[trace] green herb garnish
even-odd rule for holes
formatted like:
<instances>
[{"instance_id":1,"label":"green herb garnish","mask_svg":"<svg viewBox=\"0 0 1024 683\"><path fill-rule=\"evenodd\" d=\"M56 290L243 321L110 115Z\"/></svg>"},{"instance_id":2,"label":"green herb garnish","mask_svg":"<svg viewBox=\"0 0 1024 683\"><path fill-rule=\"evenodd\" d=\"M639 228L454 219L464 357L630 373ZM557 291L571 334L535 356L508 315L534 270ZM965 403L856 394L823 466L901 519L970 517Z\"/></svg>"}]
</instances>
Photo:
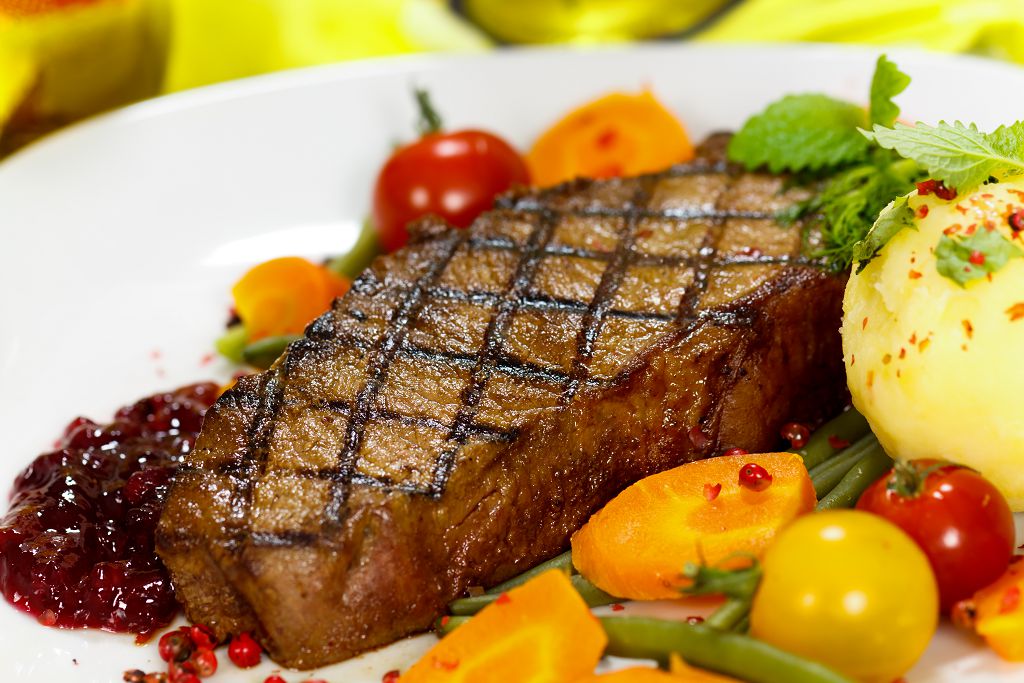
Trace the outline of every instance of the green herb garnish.
<instances>
[{"instance_id":1,"label":"green herb garnish","mask_svg":"<svg viewBox=\"0 0 1024 683\"><path fill-rule=\"evenodd\" d=\"M883 54L879 58L876 63L876 69L871 83L869 116L871 125L892 126L898 117L901 109L893 102L893 98L903 92L911 82L911 78L906 74L900 71L896 65Z\"/></svg>"},{"instance_id":2,"label":"green herb garnish","mask_svg":"<svg viewBox=\"0 0 1024 683\"><path fill-rule=\"evenodd\" d=\"M743 164L750 169L767 167L772 173L832 170L846 164L864 159L871 144L857 131L867 119L863 108L820 94L788 95L772 104L763 112L750 118L730 141L728 152L730 159Z\"/></svg>"},{"instance_id":3,"label":"green herb garnish","mask_svg":"<svg viewBox=\"0 0 1024 683\"><path fill-rule=\"evenodd\" d=\"M1024 252L995 229L978 228L974 233L960 238L955 238L945 235L941 236L935 251L938 273L955 281L962 287L969 281L984 277L1002 268L1010 259L1024 257Z\"/></svg>"},{"instance_id":4,"label":"green herb garnish","mask_svg":"<svg viewBox=\"0 0 1024 683\"><path fill-rule=\"evenodd\" d=\"M886 208L881 211L869 232L859 241L853 245L851 252L852 260L858 262L858 273L862 270L878 253L885 244L896 234L905 228L916 228L914 221L914 211L909 207L908 196L904 195L896 198Z\"/></svg>"},{"instance_id":5,"label":"green herb garnish","mask_svg":"<svg viewBox=\"0 0 1024 683\"><path fill-rule=\"evenodd\" d=\"M1024 121L1001 127L990 134L982 133L974 124L966 125L956 120L952 125L942 121L935 127L918 122L914 127L898 123L892 128L875 125L872 131L863 133L883 148L894 150L904 158L911 159L927 170L930 176L963 193L969 192L993 176L1024 173Z\"/></svg>"},{"instance_id":6,"label":"green herb garnish","mask_svg":"<svg viewBox=\"0 0 1024 683\"><path fill-rule=\"evenodd\" d=\"M863 133L883 148L892 150L926 169L929 175L964 195L993 178L1003 178L1024 173L1024 122L1001 127L988 134L982 132L974 125L965 125L957 121L952 124L941 122L936 126L919 123L912 127L897 122L892 129L875 125L872 132ZM996 231L982 230L958 240L943 234L935 248L938 272L961 286L998 270L1010 259L1022 255L1021 250ZM853 259L859 261L858 273L901 228L914 226L913 215L902 196L902 208L898 216L881 215L862 243L854 248Z\"/></svg>"},{"instance_id":7,"label":"green herb garnish","mask_svg":"<svg viewBox=\"0 0 1024 683\"><path fill-rule=\"evenodd\" d=\"M901 111L892 99L906 88L911 79L883 55L878 59L870 93L870 110L822 95L796 95L783 98L747 121L729 144L729 158L751 170L766 167L773 172L787 171L802 174L805 180L823 182L816 196L780 214L780 221L791 222L805 217L807 227L817 228L822 236L822 248L809 256L823 259L828 268L838 272L849 268L854 258L854 247L866 237L879 213L894 197L912 191L922 172L914 162L898 158L897 154L874 144L860 132L866 125L892 123ZM859 135L867 145L854 140Z\"/></svg>"},{"instance_id":8,"label":"green herb garnish","mask_svg":"<svg viewBox=\"0 0 1024 683\"><path fill-rule=\"evenodd\" d=\"M828 268L841 272L857 261L859 273L893 236L906 227L915 227L914 213L907 202L916 182L930 176L963 195L989 180L1024 174L1024 121L985 134L973 124L940 122L936 127L921 123L911 126L896 121L901 111L892 99L905 90L911 79L881 54L872 80L868 110L824 95L805 94L785 97L749 119L733 139L728 150L730 159L751 169L766 168L773 172L792 172L805 182L819 182L818 195L779 214L783 223L804 219L806 227L819 229L824 246L810 257L822 259ZM935 248L938 271L962 286L966 283L1000 269L1009 259L1024 256L1024 252L995 230L983 229L965 237L942 236ZM868 143L861 145L852 140L856 132Z\"/></svg>"},{"instance_id":9,"label":"green herb garnish","mask_svg":"<svg viewBox=\"0 0 1024 683\"><path fill-rule=\"evenodd\" d=\"M896 196L909 192L920 173L917 165L912 162L885 157L875 162L859 164L835 174L813 198L796 206L780 218L783 222L809 216L808 226L819 230L823 238L823 246L811 256L824 259L830 269L837 272L849 269L854 261L861 259L857 247L864 242L881 210Z\"/></svg>"}]
</instances>

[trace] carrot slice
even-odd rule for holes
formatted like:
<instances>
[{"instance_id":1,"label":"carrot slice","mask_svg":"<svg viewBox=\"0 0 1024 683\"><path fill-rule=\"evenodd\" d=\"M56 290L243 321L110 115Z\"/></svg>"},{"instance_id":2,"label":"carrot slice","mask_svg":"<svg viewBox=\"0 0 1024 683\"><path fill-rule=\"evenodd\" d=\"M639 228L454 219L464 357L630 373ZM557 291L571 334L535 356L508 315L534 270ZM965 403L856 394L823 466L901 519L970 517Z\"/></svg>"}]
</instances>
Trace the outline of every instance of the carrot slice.
<instances>
[{"instance_id":1,"label":"carrot slice","mask_svg":"<svg viewBox=\"0 0 1024 683\"><path fill-rule=\"evenodd\" d=\"M604 674L595 674L578 680L573 683L680 683L680 679L669 673L657 669L646 667L634 667Z\"/></svg>"},{"instance_id":2,"label":"carrot slice","mask_svg":"<svg viewBox=\"0 0 1024 683\"><path fill-rule=\"evenodd\" d=\"M248 271L232 288L236 311L247 329L250 342L267 337L301 333L309 322L328 309L333 299L347 291L350 283L327 269L300 257L282 257L259 264Z\"/></svg>"},{"instance_id":3,"label":"carrot slice","mask_svg":"<svg viewBox=\"0 0 1024 683\"><path fill-rule=\"evenodd\" d=\"M573 680L593 672L607 642L607 638L600 624L572 586L566 574L559 570L551 570L510 591L486 607L468 622L444 638L400 678L401 683L465 682L470 683L510 682L551 683Z\"/></svg>"},{"instance_id":4,"label":"carrot slice","mask_svg":"<svg viewBox=\"0 0 1024 683\"><path fill-rule=\"evenodd\" d=\"M604 591L620 597L643 600L676 598L689 581L680 574L688 562L737 567L749 563L744 557L731 557L738 553L760 555L780 528L800 514L813 510L816 500L813 486L800 456L790 453L725 456L690 463L641 480L626 489L590 518L587 524L572 536L572 561L581 574ZM768 488L757 491L739 484L739 472L747 463L757 463L773 477Z\"/></svg>"},{"instance_id":5,"label":"carrot slice","mask_svg":"<svg viewBox=\"0 0 1024 683\"><path fill-rule=\"evenodd\" d=\"M601 178L658 171L694 157L693 147L681 122L659 102L650 91L635 94L617 92L609 94L575 109L550 128L537 140L527 156L527 164L534 184L542 186L559 183L578 176Z\"/></svg>"}]
</instances>

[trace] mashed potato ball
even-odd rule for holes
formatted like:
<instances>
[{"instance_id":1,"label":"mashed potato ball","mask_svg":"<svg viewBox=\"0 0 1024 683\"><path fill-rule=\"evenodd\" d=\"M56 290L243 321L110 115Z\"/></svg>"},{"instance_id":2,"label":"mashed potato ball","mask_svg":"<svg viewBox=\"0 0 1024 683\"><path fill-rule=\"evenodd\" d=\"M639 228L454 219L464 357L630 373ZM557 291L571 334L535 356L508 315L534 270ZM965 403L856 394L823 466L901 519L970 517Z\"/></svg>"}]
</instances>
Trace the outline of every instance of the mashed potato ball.
<instances>
[{"instance_id":1,"label":"mashed potato ball","mask_svg":"<svg viewBox=\"0 0 1024 683\"><path fill-rule=\"evenodd\" d=\"M1015 227L1023 227L1024 181L985 185L973 193L946 202L933 195L909 197L918 230L902 229L861 273L851 276L844 298L843 347L849 385L855 406L865 415L886 451L898 459L943 458L976 468L1004 493L1014 510L1024 511L1024 258L1013 257L995 272L961 285L938 271L936 249L943 235L958 241L980 230L995 230L1019 249L1024 253L1024 231L1018 236ZM990 255L971 249L966 267L985 264Z\"/></svg>"}]
</instances>

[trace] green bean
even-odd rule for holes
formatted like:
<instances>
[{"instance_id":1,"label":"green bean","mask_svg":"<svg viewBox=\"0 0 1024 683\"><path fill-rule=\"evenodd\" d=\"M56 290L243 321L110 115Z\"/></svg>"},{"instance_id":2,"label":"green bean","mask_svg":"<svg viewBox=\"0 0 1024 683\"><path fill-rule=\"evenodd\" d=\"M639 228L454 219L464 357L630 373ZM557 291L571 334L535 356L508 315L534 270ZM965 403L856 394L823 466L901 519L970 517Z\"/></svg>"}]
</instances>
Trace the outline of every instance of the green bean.
<instances>
[{"instance_id":1,"label":"green bean","mask_svg":"<svg viewBox=\"0 0 1024 683\"><path fill-rule=\"evenodd\" d=\"M561 569L569 571L574 571L572 568L571 551L566 551L506 581L496 585L485 591L491 594L499 594L521 585L538 575L550 569Z\"/></svg>"},{"instance_id":2,"label":"green bean","mask_svg":"<svg viewBox=\"0 0 1024 683\"><path fill-rule=\"evenodd\" d=\"M246 363L261 369L268 369L280 356L285 350L289 343L300 338L296 335L283 335L281 336L268 337L251 343L244 347L242 355Z\"/></svg>"},{"instance_id":3,"label":"green bean","mask_svg":"<svg viewBox=\"0 0 1024 683\"><path fill-rule=\"evenodd\" d=\"M453 600L448 604L447 608L450 615L463 616L473 615L498 598L501 594L493 594L486 593Z\"/></svg>"},{"instance_id":4,"label":"green bean","mask_svg":"<svg viewBox=\"0 0 1024 683\"><path fill-rule=\"evenodd\" d=\"M380 251L377 235L371 222L368 218L363 224L355 243L349 251L332 259L328 262L327 267L339 275L352 279L357 278L370 264Z\"/></svg>"},{"instance_id":5,"label":"green bean","mask_svg":"<svg viewBox=\"0 0 1024 683\"><path fill-rule=\"evenodd\" d=\"M736 633L742 634L746 634L749 630L750 624L750 617L749 612L733 627L732 631Z\"/></svg>"},{"instance_id":6,"label":"green bean","mask_svg":"<svg viewBox=\"0 0 1024 683\"><path fill-rule=\"evenodd\" d=\"M806 466L809 470L825 461L843 449L833 448L831 437L852 443L871 431L866 420L855 408L851 408L824 424L813 433L803 448L796 451L804 460Z\"/></svg>"},{"instance_id":7,"label":"green bean","mask_svg":"<svg viewBox=\"0 0 1024 683\"><path fill-rule=\"evenodd\" d=\"M443 616L434 621L434 628L438 635L442 637L447 635L470 620L472 616Z\"/></svg>"},{"instance_id":8,"label":"green bean","mask_svg":"<svg viewBox=\"0 0 1024 683\"><path fill-rule=\"evenodd\" d=\"M606 617L600 619L609 639L606 654L625 657L657 660L662 666L666 665L670 654L677 653L693 665L736 677L751 683L854 683L850 679L816 662L806 660L744 635L720 631L702 624L692 625L685 622L633 617Z\"/></svg>"},{"instance_id":9,"label":"green bean","mask_svg":"<svg viewBox=\"0 0 1024 683\"><path fill-rule=\"evenodd\" d=\"M830 492L853 466L868 452L874 448L878 447L878 442L872 433L861 439L838 455L811 469L810 474L818 499L822 498Z\"/></svg>"},{"instance_id":10,"label":"green bean","mask_svg":"<svg viewBox=\"0 0 1024 683\"><path fill-rule=\"evenodd\" d=\"M621 602L621 599L610 595L598 588L580 575L574 575L569 578L573 586L589 607L595 607ZM448 610L452 615L463 616L475 614L486 606L500 597L501 593L488 592L483 594L455 600L448 604Z\"/></svg>"},{"instance_id":11,"label":"green bean","mask_svg":"<svg viewBox=\"0 0 1024 683\"><path fill-rule=\"evenodd\" d=\"M879 445L868 452L857 463L840 481L829 494L819 501L816 509L823 510L854 506L861 495L867 488L891 468L893 464L892 460Z\"/></svg>"},{"instance_id":12,"label":"green bean","mask_svg":"<svg viewBox=\"0 0 1024 683\"><path fill-rule=\"evenodd\" d=\"M725 631L731 630L739 624L749 613L751 604L749 599L729 598L708 617L704 622L708 626Z\"/></svg>"},{"instance_id":13,"label":"green bean","mask_svg":"<svg viewBox=\"0 0 1024 683\"><path fill-rule=\"evenodd\" d=\"M611 595L605 592L580 575L577 574L570 577L570 581L577 592L581 596L588 606L595 607L619 603L622 599Z\"/></svg>"},{"instance_id":14,"label":"green bean","mask_svg":"<svg viewBox=\"0 0 1024 683\"><path fill-rule=\"evenodd\" d=\"M243 363L243 351L248 341L248 333L245 327L240 322L229 327L223 335L216 340L215 345L218 352L233 362L238 363Z\"/></svg>"}]
</instances>

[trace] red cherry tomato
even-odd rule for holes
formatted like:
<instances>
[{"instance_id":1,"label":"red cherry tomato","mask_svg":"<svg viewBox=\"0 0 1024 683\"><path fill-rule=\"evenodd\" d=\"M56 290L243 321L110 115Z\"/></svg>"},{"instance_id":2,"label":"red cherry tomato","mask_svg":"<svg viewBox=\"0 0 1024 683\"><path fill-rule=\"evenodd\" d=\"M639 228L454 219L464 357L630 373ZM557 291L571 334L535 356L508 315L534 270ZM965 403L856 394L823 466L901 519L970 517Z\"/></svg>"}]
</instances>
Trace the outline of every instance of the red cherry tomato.
<instances>
[{"instance_id":1,"label":"red cherry tomato","mask_svg":"<svg viewBox=\"0 0 1024 683\"><path fill-rule=\"evenodd\" d=\"M941 608L945 613L957 602L996 580L1005 571L1014 551L1015 531L1013 514L1006 500L992 484L976 472L964 467L932 460L917 460L900 464L869 487L858 501L857 508L879 515L898 526L914 539L928 557L939 585Z\"/></svg>"},{"instance_id":2,"label":"red cherry tomato","mask_svg":"<svg viewBox=\"0 0 1024 683\"><path fill-rule=\"evenodd\" d=\"M395 152L382 169L376 183L373 202L373 219L383 248L389 252L399 248L407 241L406 225L410 222L428 214L435 214L458 227L467 227L479 214L492 206L495 196L518 184L527 184L529 180L527 168L521 157L508 143L489 133L476 130L465 130L451 133L431 133Z\"/></svg>"}]
</instances>

